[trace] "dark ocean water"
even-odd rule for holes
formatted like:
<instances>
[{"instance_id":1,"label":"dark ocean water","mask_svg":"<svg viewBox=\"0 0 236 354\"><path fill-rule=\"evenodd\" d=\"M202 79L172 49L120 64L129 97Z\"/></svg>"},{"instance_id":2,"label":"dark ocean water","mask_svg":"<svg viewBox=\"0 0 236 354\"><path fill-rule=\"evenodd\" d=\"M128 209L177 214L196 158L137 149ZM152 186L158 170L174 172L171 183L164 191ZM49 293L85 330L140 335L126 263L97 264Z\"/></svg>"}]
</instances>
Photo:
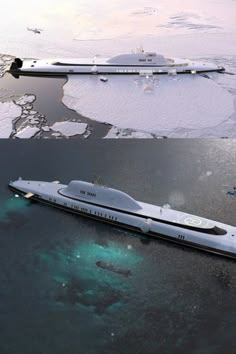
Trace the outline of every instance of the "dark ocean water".
<instances>
[{"instance_id":1,"label":"dark ocean water","mask_svg":"<svg viewBox=\"0 0 236 354\"><path fill-rule=\"evenodd\" d=\"M170 204L177 209L223 222L236 226L236 198L230 198L226 193L236 182L236 142L224 140L199 141L195 140L121 141L56 141L52 140L16 141L1 140L0 145L0 308L0 354L94 354L101 353L154 354L158 353L229 354L236 352L235 330L236 326L236 261L152 239L147 238L36 203L32 203L16 197L7 187L8 182L19 177L49 181L57 179L67 184L71 179L94 180L99 176L104 184L123 190L139 200L159 205ZM110 262L132 272L128 277L97 267L97 261Z\"/></svg>"},{"instance_id":2,"label":"dark ocean water","mask_svg":"<svg viewBox=\"0 0 236 354\"><path fill-rule=\"evenodd\" d=\"M63 94L63 86L66 82L67 78L34 77L20 76L19 79L15 79L11 74L6 73L0 80L0 85L4 90L5 96L1 97L0 94L0 100L11 100L16 96L18 97L27 94L33 94L37 97L33 105L33 109L42 114L46 117L48 125L52 125L56 122L67 120L72 120L87 123L92 133L89 137L94 138L100 138L106 135L110 127L110 126L92 120L83 116L72 110L67 108L62 102ZM80 136L76 136L77 139Z\"/></svg>"}]
</instances>

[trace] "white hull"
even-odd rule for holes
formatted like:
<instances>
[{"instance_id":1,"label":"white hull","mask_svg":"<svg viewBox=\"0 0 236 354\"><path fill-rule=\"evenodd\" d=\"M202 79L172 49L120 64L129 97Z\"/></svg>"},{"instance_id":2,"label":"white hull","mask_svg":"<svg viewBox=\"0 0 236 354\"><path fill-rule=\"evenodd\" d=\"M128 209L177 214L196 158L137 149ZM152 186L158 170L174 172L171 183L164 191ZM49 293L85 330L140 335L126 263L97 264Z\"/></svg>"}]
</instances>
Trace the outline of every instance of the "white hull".
<instances>
[{"instance_id":1,"label":"white hull","mask_svg":"<svg viewBox=\"0 0 236 354\"><path fill-rule=\"evenodd\" d=\"M16 75L53 75L55 76L73 74L118 74L122 75L129 74L153 75L168 74L192 74L208 72L220 72L225 70L222 66L197 62L193 62L189 60L177 59L168 59L155 53L140 53L136 54L126 54L117 56L110 59L106 58L88 59L65 59L43 60L22 60L17 57L10 67L8 71Z\"/></svg>"},{"instance_id":2,"label":"white hull","mask_svg":"<svg viewBox=\"0 0 236 354\"><path fill-rule=\"evenodd\" d=\"M31 198L71 212L95 219L154 237L160 238L192 247L234 258L236 258L236 227L173 210L161 208L157 206L136 201L132 198L123 192L85 182L77 181L73 181L69 185L57 184L48 182L26 181L20 179L14 182L10 182L9 187L17 192L22 194L27 198Z\"/></svg>"}]
</instances>

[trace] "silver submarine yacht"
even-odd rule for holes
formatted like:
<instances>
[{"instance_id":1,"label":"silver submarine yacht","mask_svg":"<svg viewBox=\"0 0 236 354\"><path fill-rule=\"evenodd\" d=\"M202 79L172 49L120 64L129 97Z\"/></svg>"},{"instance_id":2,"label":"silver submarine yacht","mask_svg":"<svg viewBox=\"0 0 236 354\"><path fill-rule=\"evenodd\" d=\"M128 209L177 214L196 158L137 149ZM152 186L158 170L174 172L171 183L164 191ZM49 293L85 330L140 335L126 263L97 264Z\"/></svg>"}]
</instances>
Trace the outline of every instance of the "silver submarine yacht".
<instances>
[{"instance_id":1,"label":"silver submarine yacht","mask_svg":"<svg viewBox=\"0 0 236 354\"><path fill-rule=\"evenodd\" d=\"M224 224L219 222L177 211L137 201L127 194L119 190L92 183L76 180L72 180L68 185L62 184L58 181L48 182L26 180L20 179L9 183L9 188L29 199L36 200L43 203L84 216L150 236L170 241L195 248L225 256L236 258L236 227Z\"/></svg>"},{"instance_id":2,"label":"silver submarine yacht","mask_svg":"<svg viewBox=\"0 0 236 354\"><path fill-rule=\"evenodd\" d=\"M54 76L78 74L118 74L122 75L129 74L149 75L162 74L191 74L211 72L221 72L225 70L222 66L218 65L196 62L186 59L168 58L155 52L146 52L141 48L132 53L122 54L109 58L96 57L92 58L62 59L64 58L52 59L44 59L40 60L36 59L31 60L27 59L15 58L7 71L17 78L20 75L29 75Z\"/></svg>"}]
</instances>

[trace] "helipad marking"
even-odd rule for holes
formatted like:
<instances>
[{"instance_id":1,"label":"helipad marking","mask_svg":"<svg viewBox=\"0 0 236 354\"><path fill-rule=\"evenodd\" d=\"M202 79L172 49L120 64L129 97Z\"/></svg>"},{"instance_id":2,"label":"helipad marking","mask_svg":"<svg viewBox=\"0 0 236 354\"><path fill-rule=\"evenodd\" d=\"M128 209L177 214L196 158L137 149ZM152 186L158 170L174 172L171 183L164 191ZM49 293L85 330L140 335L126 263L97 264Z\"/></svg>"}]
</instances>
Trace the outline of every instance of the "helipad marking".
<instances>
[{"instance_id":1,"label":"helipad marking","mask_svg":"<svg viewBox=\"0 0 236 354\"><path fill-rule=\"evenodd\" d=\"M197 227L195 226L200 226L202 224L202 220L200 218L194 217L187 217L184 221L185 224L188 225L193 226Z\"/></svg>"}]
</instances>

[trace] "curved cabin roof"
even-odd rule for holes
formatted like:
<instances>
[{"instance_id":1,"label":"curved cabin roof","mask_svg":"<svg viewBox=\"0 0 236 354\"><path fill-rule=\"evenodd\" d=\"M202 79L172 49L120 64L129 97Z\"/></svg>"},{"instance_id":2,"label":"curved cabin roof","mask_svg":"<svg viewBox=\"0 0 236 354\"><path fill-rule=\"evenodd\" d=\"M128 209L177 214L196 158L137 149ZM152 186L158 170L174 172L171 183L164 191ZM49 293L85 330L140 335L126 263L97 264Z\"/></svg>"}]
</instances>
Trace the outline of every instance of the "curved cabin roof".
<instances>
[{"instance_id":1,"label":"curved cabin roof","mask_svg":"<svg viewBox=\"0 0 236 354\"><path fill-rule=\"evenodd\" d=\"M60 191L60 194L75 199L82 200L96 204L117 208L125 210L136 211L142 209L138 202L131 197L127 194L121 191L115 189L109 188L103 186L81 181L74 180L70 182L68 186Z\"/></svg>"},{"instance_id":2,"label":"curved cabin roof","mask_svg":"<svg viewBox=\"0 0 236 354\"><path fill-rule=\"evenodd\" d=\"M118 55L107 60L108 63L113 64L119 64L136 65L141 64L141 65L145 63L145 65L148 64L164 65L169 63L169 60L164 57L163 55L154 53L144 52L145 53L140 53L124 54Z\"/></svg>"}]
</instances>

